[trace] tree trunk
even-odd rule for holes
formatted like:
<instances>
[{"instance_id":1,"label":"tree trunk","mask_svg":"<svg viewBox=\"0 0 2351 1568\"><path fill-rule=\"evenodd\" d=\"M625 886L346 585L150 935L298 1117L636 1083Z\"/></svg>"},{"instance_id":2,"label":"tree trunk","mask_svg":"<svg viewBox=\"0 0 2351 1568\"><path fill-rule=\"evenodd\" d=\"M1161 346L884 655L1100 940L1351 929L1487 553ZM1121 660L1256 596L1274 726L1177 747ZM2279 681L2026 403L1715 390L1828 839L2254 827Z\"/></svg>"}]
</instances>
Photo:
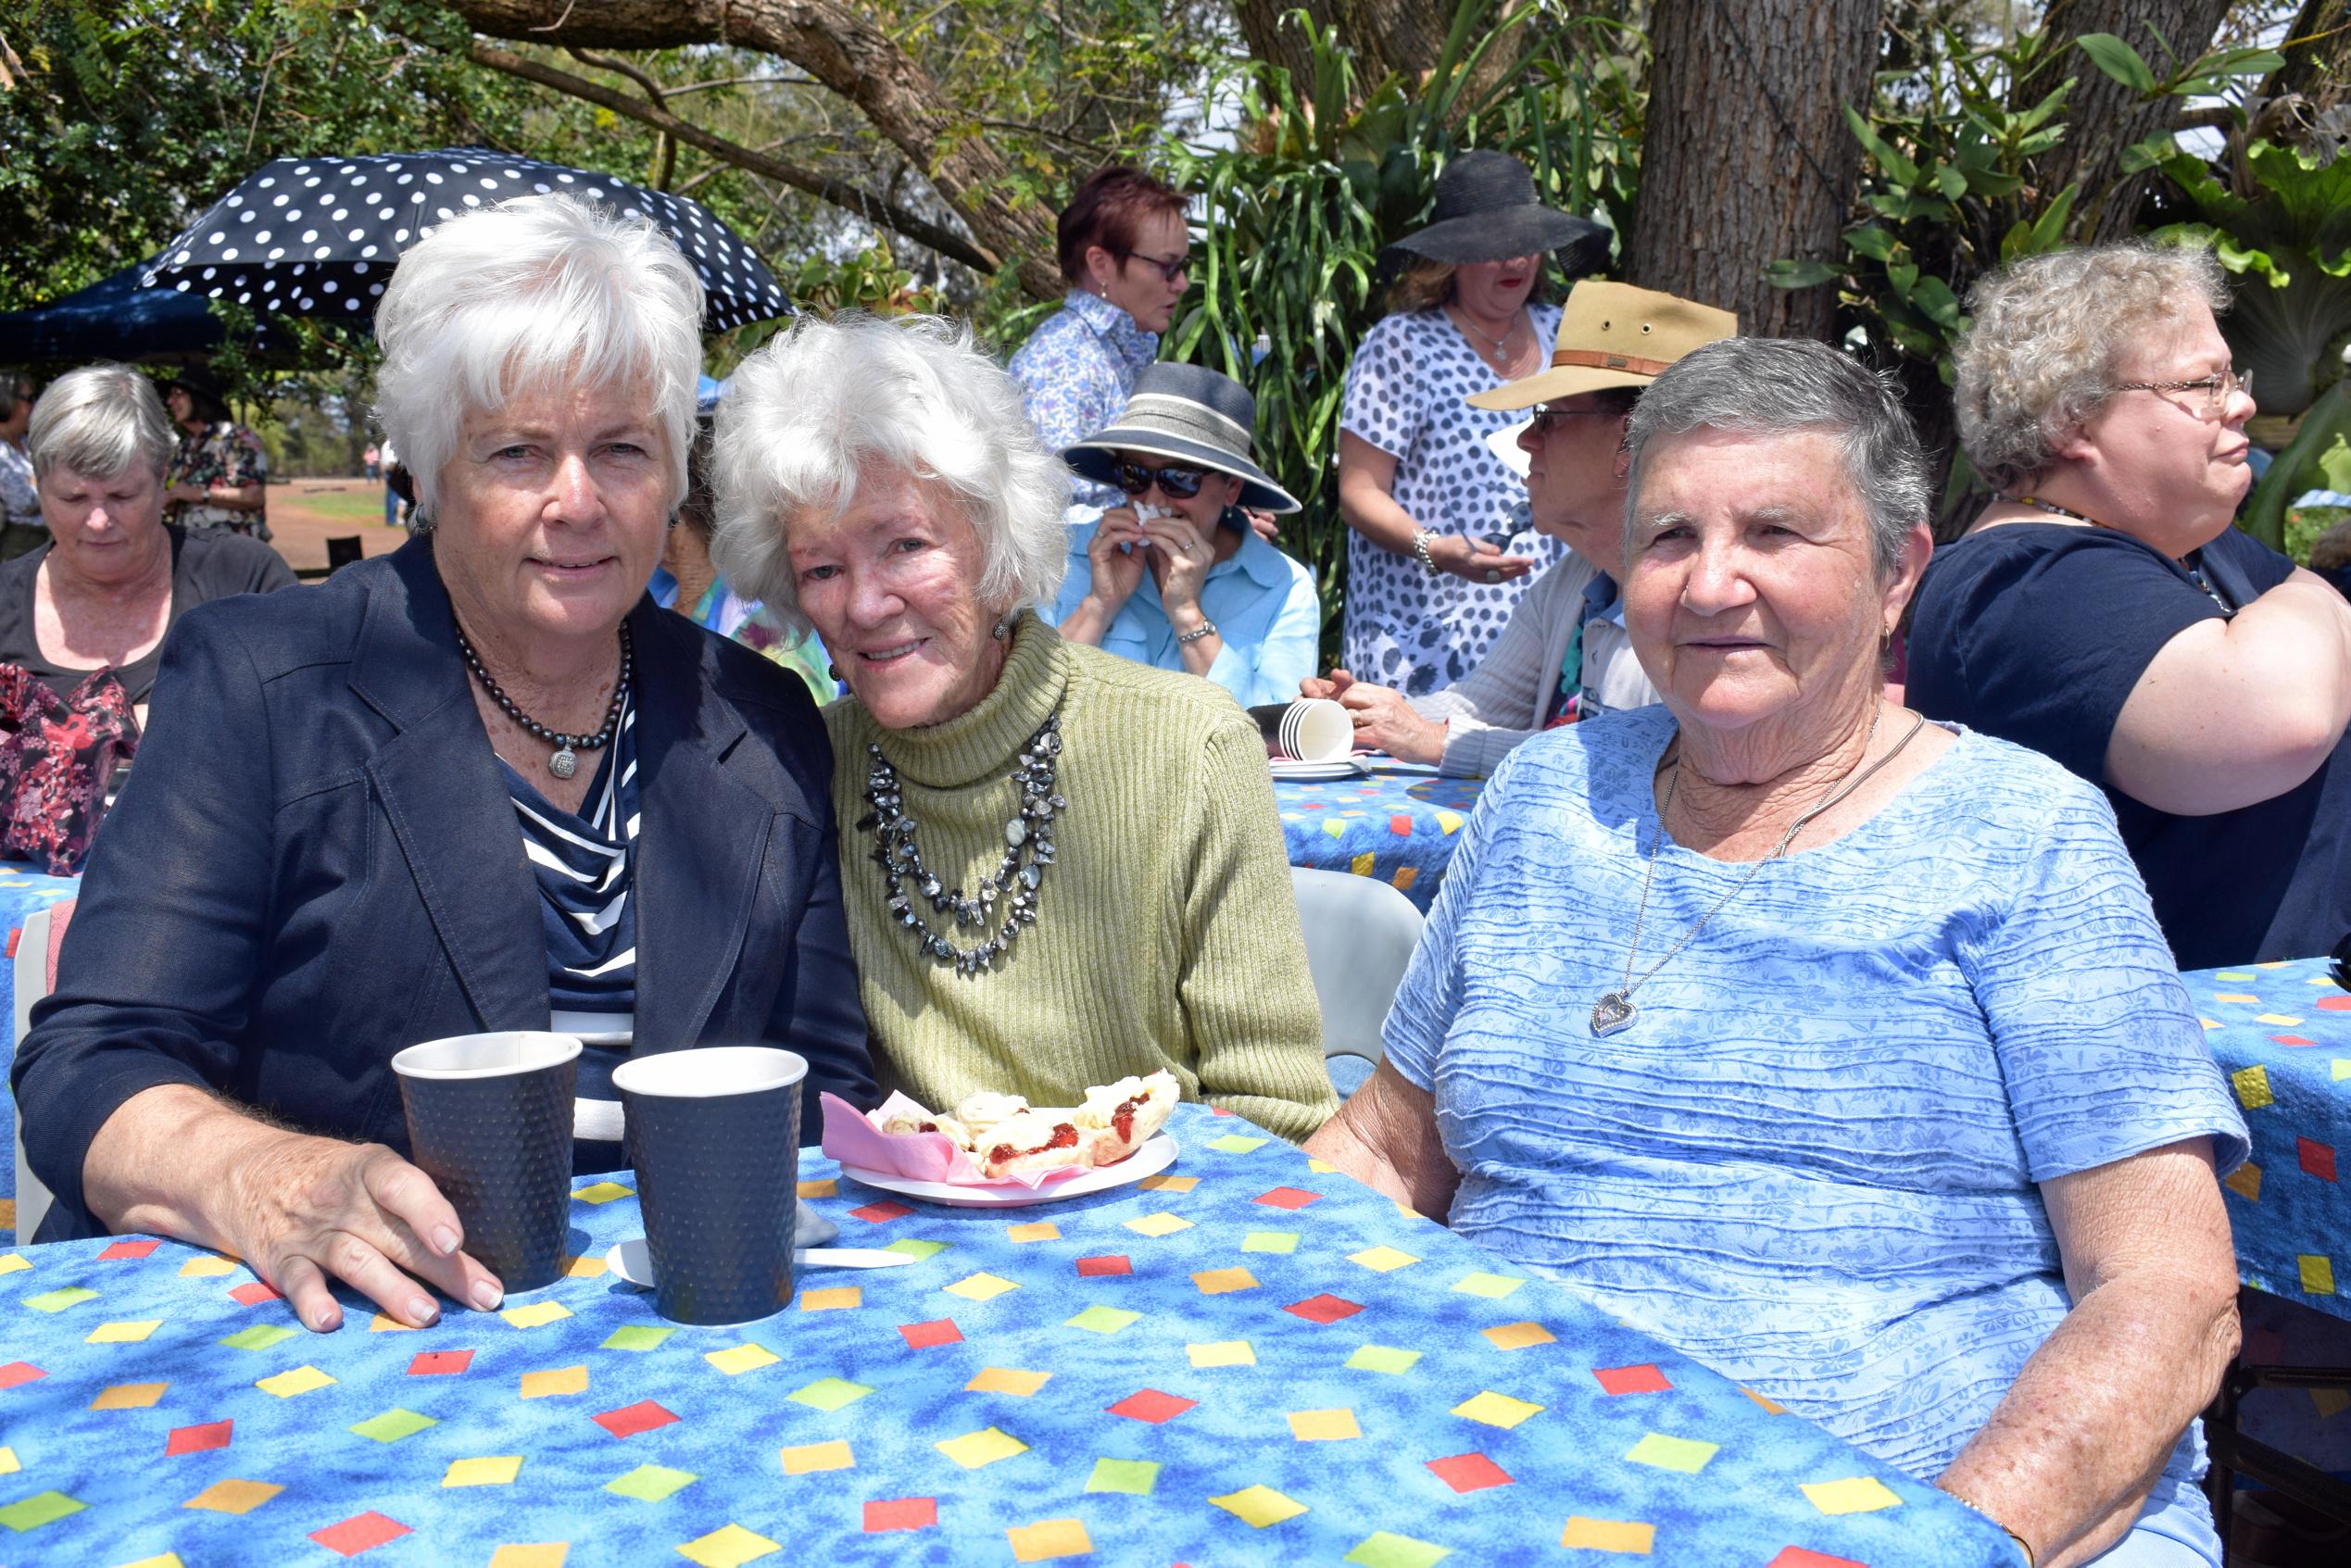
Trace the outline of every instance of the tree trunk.
<instances>
[{"instance_id":1,"label":"tree trunk","mask_svg":"<svg viewBox=\"0 0 2351 1568\"><path fill-rule=\"evenodd\" d=\"M2159 79L2169 77L2206 51L2230 8L2231 0L2052 0L2045 14L2049 65L2017 89L2016 107L2037 102L2068 75L2078 80L2064 111L2067 137L2039 162L2044 192L2052 198L2070 182L2081 186L2072 223L2073 237L2087 244L2113 241L2131 235L2148 176L2144 172L2126 177L2120 171L2121 154L2131 144L2178 123L2182 101L2168 96L2145 99L2131 88L2108 77L2073 45L2083 33L2114 33L2138 51Z\"/></svg>"},{"instance_id":2,"label":"tree trunk","mask_svg":"<svg viewBox=\"0 0 2351 1568\"><path fill-rule=\"evenodd\" d=\"M1303 8L1311 18L1314 35L1336 24L1340 43L1354 52L1358 84L1366 91L1394 71L1414 76L1432 68L1442 49L1455 9L1453 0L1230 0L1230 7L1251 56L1286 68L1301 87L1311 85L1313 64L1308 31L1289 22L1291 11Z\"/></svg>"},{"instance_id":3,"label":"tree trunk","mask_svg":"<svg viewBox=\"0 0 2351 1568\"><path fill-rule=\"evenodd\" d=\"M2265 98L2296 92L2324 106L2351 94L2351 0L2307 0L2284 36L2286 66L2273 74L2261 87Z\"/></svg>"},{"instance_id":4,"label":"tree trunk","mask_svg":"<svg viewBox=\"0 0 2351 1568\"><path fill-rule=\"evenodd\" d=\"M962 116L929 73L866 17L838 0L606 0L588 6L572 0L445 0L446 7L484 35L542 45L640 50L723 43L777 56L795 64L850 104L924 172L984 247L1016 260L1023 288L1039 300L1059 298L1064 290L1054 258L1054 213L1038 206L1016 204L1009 193L1011 167L986 138L960 132Z\"/></svg>"},{"instance_id":5,"label":"tree trunk","mask_svg":"<svg viewBox=\"0 0 2351 1568\"><path fill-rule=\"evenodd\" d=\"M1829 338L1838 303L1833 285L1790 291L1767 285L1762 269L1779 257L1838 261L1860 153L1843 122L1842 105L1865 103L1880 43L1882 0L1658 0L1650 23L1653 62L1638 207L1627 256L1630 282L1736 312L1746 334Z\"/></svg>"}]
</instances>

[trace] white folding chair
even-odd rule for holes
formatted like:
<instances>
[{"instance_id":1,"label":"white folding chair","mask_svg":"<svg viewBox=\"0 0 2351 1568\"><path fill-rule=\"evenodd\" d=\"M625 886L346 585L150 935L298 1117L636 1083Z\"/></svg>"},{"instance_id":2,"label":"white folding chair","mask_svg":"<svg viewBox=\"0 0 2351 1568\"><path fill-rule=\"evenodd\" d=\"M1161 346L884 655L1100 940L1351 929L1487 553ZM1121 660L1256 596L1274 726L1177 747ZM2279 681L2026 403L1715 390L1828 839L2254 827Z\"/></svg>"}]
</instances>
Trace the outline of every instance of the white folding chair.
<instances>
[{"instance_id":1,"label":"white folding chair","mask_svg":"<svg viewBox=\"0 0 2351 1568\"><path fill-rule=\"evenodd\" d=\"M1325 1058L1359 1057L1375 1069L1382 1059L1381 1029L1421 932L1424 918L1407 897L1385 881L1339 872L1292 867L1291 875L1314 984L1322 1011Z\"/></svg>"},{"instance_id":2,"label":"white folding chair","mask_svg":"<svg viewBox=\"0 0 2351 1568\"><path fill-rule=\"evenodd\" d=\"M28 1031L31 1008L51 991L48 963L53 909L44 908L30 912L23 921L13 962L14 1005L14 1044L20 1044ZM29 1245L52 1202L50 1193L30 1170L25 1154L22 1109L19 1106L13 1118L16 1235L17 1245Z\"/></svg>"}]
</instances>

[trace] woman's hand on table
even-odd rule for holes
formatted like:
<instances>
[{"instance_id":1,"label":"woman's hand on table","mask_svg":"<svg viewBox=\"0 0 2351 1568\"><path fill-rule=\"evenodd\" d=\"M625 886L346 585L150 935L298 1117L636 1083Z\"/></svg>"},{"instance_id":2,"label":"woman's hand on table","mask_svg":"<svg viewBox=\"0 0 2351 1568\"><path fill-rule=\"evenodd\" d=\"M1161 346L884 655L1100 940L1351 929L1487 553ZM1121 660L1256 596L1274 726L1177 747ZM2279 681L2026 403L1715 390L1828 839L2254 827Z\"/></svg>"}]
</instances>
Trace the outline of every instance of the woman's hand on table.
<instances>
[{"instance_id":1,"label":"woman's hand on table","mask_svg":"<svg viewBox=\"0 0 2351 1568\"><path fill-rule=\"evenodd\" d=\"M1421 717L1400 692L1386 687L1351 680L1335 696L1349 710L1353 725L1356 748L1380 751L1403 761L1435 764L1442 759L1447 733L1446 723Z\"/></svg>"}]
</instances>

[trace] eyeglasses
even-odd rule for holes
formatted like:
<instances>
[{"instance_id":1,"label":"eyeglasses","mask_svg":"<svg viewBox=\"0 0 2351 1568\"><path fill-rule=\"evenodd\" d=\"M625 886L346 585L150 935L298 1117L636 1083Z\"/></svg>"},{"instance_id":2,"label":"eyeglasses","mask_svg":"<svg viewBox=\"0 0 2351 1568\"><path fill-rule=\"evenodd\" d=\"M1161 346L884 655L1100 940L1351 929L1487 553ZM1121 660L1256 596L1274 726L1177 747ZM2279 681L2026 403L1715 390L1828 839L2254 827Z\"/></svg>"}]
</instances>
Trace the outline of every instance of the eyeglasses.
<instances>
[{"instance_id":1,"label":"eyeglasses","mask_svg":"<svg viewBox=\"0 0 2351 1568\"><path fill-rule=\"evenodd\" d=\"M1156 483L1163 494L1172 499L1188 499L1199 495L1205 479L1205 471L1194 468L1173 465L1154 468L1127 461L1119 461L1113 468L1113 483L1129 496L1141 496Z\"/></svg>"},{"instance_id":2,"label":"eyeglasses","mask_svg":"<svg viewBox=\"0 0 2351 1568\"><path fill-rule=\"evenodd\" d=\"M1166 282L1173 285L1178 278L1186 276L1188 269L1188 256L1180 254L1171 258L1162 258L1140 252L1122 249L1113 252L1123 260L1139 260L1158 270Z\"/></svg>"},{"instance_id":3,"label":"eyeglasses","mask_svg":"<svg viewBox=\"0 0 2351 1568\"><path fill-rule=\"evenodd\" d=\"M2203 417L2211 418L2222 412L2232 395L2240 392L2252 398L2253 373L2250 370L2241 372L2232 370L2190 381L2160 382L2140 382L2118 383L2116 390L2140 390L2156 393L2189 393L2202 391L2205 395L2198 411Z\"/></svg>"},{"instance_id":4,"label":"eyeglasses","mask_svg":"<svg viewBox=\"0 0 2351 1568\"><path fill-rule=\"evenodd\" d=\"M1547 437L1553 429L1570 420L1581 417L1613 417L1614 411L1605 408L1575 408L1546 405L1538 408L1530 419L1530 430L1539 438Z\"/></svg>"}]
</instances>

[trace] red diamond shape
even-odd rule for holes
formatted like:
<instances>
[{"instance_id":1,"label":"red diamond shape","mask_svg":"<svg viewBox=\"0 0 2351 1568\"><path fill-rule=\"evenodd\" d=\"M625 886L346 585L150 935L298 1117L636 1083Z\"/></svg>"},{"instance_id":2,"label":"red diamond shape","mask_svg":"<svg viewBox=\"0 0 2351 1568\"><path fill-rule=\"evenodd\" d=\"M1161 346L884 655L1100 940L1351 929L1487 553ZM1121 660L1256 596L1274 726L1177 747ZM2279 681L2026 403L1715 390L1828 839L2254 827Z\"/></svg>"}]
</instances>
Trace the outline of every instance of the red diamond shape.
<instances>
[{"instance_id":1,"label":"red diamond shape","mask_svg":"<svg viewBox=\"0 0 2351 1568\"><path fill-rule=\"evenodd\" d=\"M1219 1107L1213 1107L1211 1111L1213 1115L1222 1117L1236 1114L1226 1108Z\"/></svg>"},{"instance_id":2,"label":"red diamond shape","mask_svg":"<svg viewBox=\"0 0 2351 1568\"><path fill-rule=\"evenodd\" d=\"M623 1438L676 1422L679 1418L656 1401L649 1399L596 1415L592 1419L617 1438Z\"/></svg>"},{"instance_id":3,"label":"red diamond shape","mask_svg":"<svg viewBox=\"0 0 2351 1568\"><path fill-rule=\"evenodd\" d=\"M865 1533L914 1530L934 1526L937 1523L937 1499L930 1498L905 1499L866 1501L863 1506L863 1529Z\"/></svg>"},{"instance_id":4,"label":"red diamond shape","mask_svg":"<svg viewBox=\"0 0 2351 1568\"><path fill-rule=\"evenodd\" d=\"M157 1239L116 1241L97 1254L98 1261L138 1260L147 1258L161 1243Z\"/></svg>"},{"instance_id":5,"label":"red diamond shape","mask_svg":"<svg viewBox=\"0 0 2351 1568\"><path fill-rule=\"evenodd\" d=\"M950 1318L900 1325L899 1330L911 1348L921 1349L962 1342L963 1338L958 1327Z\"/></svg>"},{"instance_id":6,"label":"red diamond shape","mask_svg":"<svg viewBox=\"0 0 2351 1568\"><path fill-rule=\"evenodd\" d=\"M2306 1137L2297 1137L2297 1151L2301 1169L2307 1173L2329 1182L2337 1181L2336 1152L2332 1146L2320 1143Z\"/></svg>"},{"instance_id":7,"label":"red diamond shape","mask_svg":"<svg viewBox=\"0 0 2351 1568\"><path fill-rule=\"evenodd\" d=\"M1491 1460L1482 1454L1470 1453L1426 1462L1427 1466L1459 1495L1495 1486L1515 1484L1515 1479Z\"/></svg>"},{"instance_id":8,"label":"red diamond shape","mask_svg":"<svg viewBox=\"0 0 2351 1568\"><path fill-rule=\"evenodd\" d=\"M2280 1046L2291 1047L2307 1047L2315 1046L2316 1042L2301 1036L2290 1035L2270 1035L2271 1040Z\"/></svg>"},{"instance_id":9,"label":"red diamond shape","mask_svg":"<svg viewBox=\"0 0 2351 1568\"><path fill-rule=\"evenodd\" d=\"M870 1223L882 1223L913 1213L911 1207L894 1201L883 1200L849 1210L852 1217Z\"/></svg>"},{"instance_id":10,"label":"red diamond shape","mask_svg":"<svg viewBox=\"0 0 2351 1568\"><path fill-rule=\"evenodd\" d=\"M2351 996L2331 996L2320 997L2316 1004L2318 1010L2331 1011L2351 1011Z\"/></svg>"},{"instance_id":11,"label":"red diamond shape","mask_svg":"<svg viewBox=\"0 0 2351 1568\"><path fill-rule=\"evenodd\" d=\"M413 1358L407 1370L409 1376L460 1374L467 1371L475 1352L471 1349L421 1352Z\"/></svg>"},{"instance_id":12,"label":"red diamond shape","mask_svg":"<svg viewBox=\"0 0 2351 1568\"><path fill-rule=\"evenodd\" d=\"M232 1439L233 1420L222 1420L217 1422L174 1428L169 1433L166 1453L170 1456L213 1450L228 1447Z\"/></svg>"},{"instance_id":13,"label":"red diamond shape","mask_svg":"<svg viewBox=\"0 0 2351 1568\"><path fill-rule=\"evenodd\" d=\"M0 1367L0 1391L47 1376L45 1371L24 1361L19 1361Z\"/></svg>"},{"instance_id":14,"label":"red diamond shape","mask_svg":"<svg viewBox=\"0 0 2351 1568\"><path fill-rule=\"evenodd\" d=\"M1253 1199L1257 1203L1289 1210L1300 1210L1320 1199L1322 1195L1282 1185Z\"/></svg>"},{"instance_id":15,"label":"red diamond shape","mask_svg":"<svg viewBox=\"0 0 2351 1568\"><path fill-rule=\"evenodd\" d=\"M1195 1407L1197 1401L1147 1388L1106 1408L1107 1412L1155 1425L1174 1418Z\"/></svg>"},{"instance_id":16,"label":"red diamond shape","mask_svg":"<svg viewBox=\"0 0 2351 1568\"><path fill-rule=\"evenodd\" d=\"M1766 1568L1868 1568L1866 1563L1792 1545L1786 1548L1767 1564Z\"/></svg>"},{"instance_id":17,"label":"red diamond shape","mask_svg":"<svg viewBox=\"0 0 2351 1568\"><path fill-rule=\"evenodd\" d=\"M254 1280L232 1289L228 1294L240 1304L250 1307L283 1298L282 1294L263 1281Z\"/></svg>"},{"instance_id":18,"label":"red diamond shape","mask_svg":"<svg viewBox=\"0 0 2351 1568\"><path fill-rule=\"evenodd\" d=\"M1362 1305L1326 1293L1284 1307L1284 1311L1317 1323L1328 1324L1353 1315L1364 1310Z\"/></svg>"},{"instance_id":19,"label":"red diamond shape","mask_svg":"<svg viewBox=\"0 0 2351 1568\"><path fill-rule=\"evenodd\" d=\"M1389 825L1392 835L1410 836L1413 832L1413 818L1408 814L1393 814L1390 818Z\"/></svg>"},{"instance_id":20,"label":"red diamond shape","mask_svg":"<svg viewBox=\"0 0 2351 1568\"><path fill-rule=\"evenodd\" d=\"M1131 1262L1127 1255L1100 1255L1077 1259L1075 1264L1076 1272L1080 1277L1127 1275L1132 1273Z\"/></svg>"},{"instance_id":21,"label":"red diamond shape","mask_svg":"<svg viewBox=\"0 0 2351 1568\"><path fill-rule=\"evenodd\" d=\"M1605 1392L1612 1396L1668 1391L1673 1386L1654 1364L1641 1364L1607 1369L1595 1369L1593 1374Z\"/></svg>"},{"instance_id":22,"label":"red diamond shape","mask_svg":"<svg viewBox=\"0 0 2351 1568\"><path fill-rule=\"evenodd\" d=\"M371 1511L352 1517L332 1526L311 1533L309 1538L346 1558L353 1557L410 1533L410 1527Z\"/></svg>"}]
</instances>

